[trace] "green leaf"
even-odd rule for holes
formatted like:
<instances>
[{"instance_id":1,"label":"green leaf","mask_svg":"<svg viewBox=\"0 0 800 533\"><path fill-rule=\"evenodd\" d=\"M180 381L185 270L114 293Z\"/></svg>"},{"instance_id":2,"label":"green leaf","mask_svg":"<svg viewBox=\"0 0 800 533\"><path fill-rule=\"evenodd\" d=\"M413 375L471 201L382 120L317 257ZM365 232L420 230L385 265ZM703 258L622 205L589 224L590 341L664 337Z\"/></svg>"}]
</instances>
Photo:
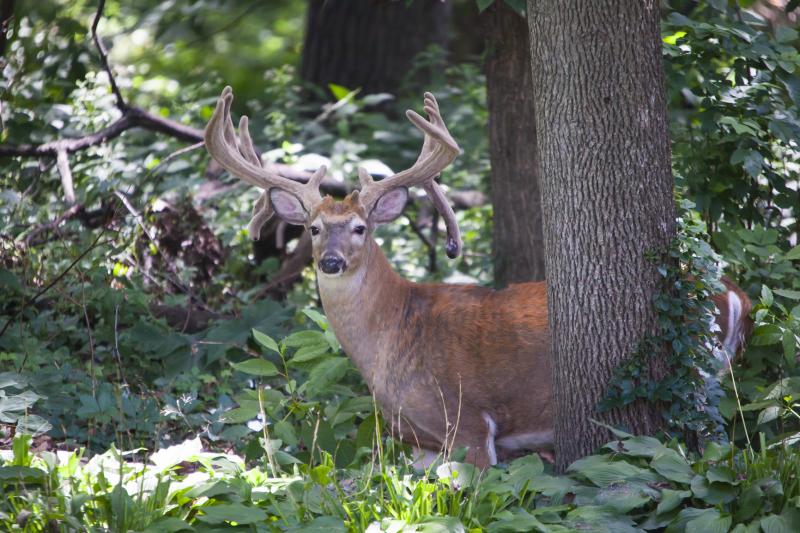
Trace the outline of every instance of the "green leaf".
<instances>
[{"instance_id":1,"label":"green leaf","mask_svg":"<svg viewBox=\"0 0 800 533\"><path fill-rule=\"evenodd\" d=\"M291 362L296 363L306 362L317 359L330 351L330 345L326 342L321 344L305 345L298 349L291 359Z\"/></svg>"},{"instance_id":2,"label":"green leaf","mask_svg":"<svg viewBox=\"0 0 800 533\"><path fill-rule=\"evenodd\" d=\"M690 483L695 475L687 461L679 454L674 450L666 448L655 456L651 462L651 467L667 479L673 481L686 484Z\"/></svg>"},{"instance_id":3,"label":"green leaf","mask_svg":"<svg viewBox=\"0 0 800 533\"><path fill-rule=\"evenodd\" d=\"M696 476L691 483L691 488L695 497L699 498L712 505L717 505L731 502L735 499L738 492L738 488L726 483L718 483L720 482L710 483L704 476Z\"/></svg>"},{"instance_id":4,"label":"green leaf","mask_svg":"<svg viewBox=\"0 0 800 533\"><path fill-rule=\"evenodd\" d=\"M779 515L773 515L762 518L760 521L761 528L764 533L795 533L800 530L800 511L792 508L788 508Z\"/></svg>"},{"instance_id":5,"label":"green leaf","mask_svg":"<svg viewBox=\"0 0 800 533\"><path fill-rule=\"evenodd\" d=\"M784 354L785 359L790 363L794 360L797 350L797 339L794 333L788 329L783 332L782 343Z\"/></svg>"},{"instance_id":6,"label":"green leaf","mask_svg":"<svg viewBox=\"0 0 800 533\"><path fill-rule=\"evenodd\" d=\"M552 530L549 527L525 510L520 508L516 508L506 514L502 514L502 519L490 523L488 527L488 533L519 533L540 532L545 533Z\"/></svg>"},{"instance_id":7,"label":"green leaf","mask_svg":"<svg viewBox=\"0 0 800 533\"><path fill-rule=\"evenodd\" d=\"M743 491L737 502L735 518L737 522L744 522L750 519L761 509L764 504L764 494L759 485L755 484Z\"/></svg>"},{"instance_id":8,"label":"green leaf","mask_svg":"<svg viewBox=\"0 0 800 533\"><path fill-rule=\"evenodd\" d=\"M257 358L253 358L239 363L235 363L232 365L235 370L251 375L266 377L278 375L279 373L276 366L272 363L263 359Z\"/></svg>"},{"instance_id":9,"label":"green leaf","mask_svg":"<svg viewBox=\"0 0 800 533\"><path fill-rule=\"evenodd\" d=\"M321 330L325 331L328 329L329 325L327 318L321 313L314 309L306 308L301 312L314 322Z\"/></svg>"},{"instance_id":10,"label":"green leaf","mask_svg":"<svg viewBox=\"0 0 800 533\"><path fill-rule=\"evenodd\" d=\"M16 395L4 397L0 396L0 422L11 424L15 423L18 417L22 415L27 410L41 397L32 391L27 390Z\"/></svg>"},{"instance_id":11,"label":"green leaf","mask_svg":"<svg viewBox=\"0 0 800 533\"><path fill-rule=\"evenodd\" d=\"M797 39L797 30L788 26L781 25L776 28L775 33L775 40L781 43L789 43Z\"/></svg>"},{"instance_id":12,"label":"green leaf","mask_svg":"<svg viewBox=\"0 0 800 533\"><path fill-rule=\"evenodd\" d=\"M797 245L785 254L785 259L790 260L800 260L800 245Z\"/></svg>"},{"instance_id":13,"label":"green leaf","mask_svg":"<svg viewBox=\"0 0 800 533\"><path fill-rule=\"evenodd\" d=\"M753 335L748 343L755 346L768 346L781 342L783 337L783 330L781 327L774 324L764 324L755 328Z\"/></svg>"},{"instance_id":14,"label":"green leaf","mask_svg":"<svg viewBox=\"0 0 800 533\"><path fill-rule=\"evenodd\" d=\"M609 485L600 489L594 499L594 504L610 508L621 514L627 514L632 510L650 502L651 498L646 494L641 485L623 482Z\"/></svg>"},{"instance_id":15,"label":"green leaf","mask_svg":"<svg viewBox=\"0 0 800 533\"><path fill-rule=\"evenodd\" d=\"M288 347L298 348L305 346L313 346L323 344L328 344L323 332L314 330L303 330L291 334L283 340L283 344Z\"/></svg>"},{"instance_id":16,"label":"green leaf","mask_svg":"<svg viewBox=\"0 0 800 533\"><path fill-rule=\"evenodd\" d=\"M250 406L246 407L240 407L229 410L224 413L221 419L224 423L231 424L236 424L243 423L255 418L259 413L258 407Z\"/></svg>"},{"instance_id":17,"label":"green leaf","mask_svg":"<svg viewBox=\"0 0 800 533\"><path fill-rule=\"evenodd\" d=\"M667 448L658 440L652 437L642 436L638 436L623 440L613 441L605 445L606 448L614 452L636 457L652 457Z\"/></svg>"},{"instance_id":18,"label":"green leaf","mask_svg":"<svg viewBox=\"0 0 800 533\"><path fill-rule=\"evenodd\" d=\"M17 421L17 432L36 436L46 433L52 429L52 425L47 420L40 416L32 414L27 414L29 415L19 417Z\"/></svg>"},{"instance_id":19,"label":"green leaf","mask_svg":"<svg viewBox=\"0 0 800 533\"><path fill-rule=\"evenodd\" d=\"M691 491L686 490L682 491L678 491L669 489L664 489L661 493L661 500L658 505L656 511L657 514L662 514L677 508L684 499L691 496Z\"/></svg>"},{"instance_id":20,"label":"green leaf","mask_svg":"<svg viewBox=\"0 0 800 533\"><path fill-rule=\"evenodd\" d=\"M263 333L255 329L252 329L252 333L254 338L258 344L267 349L277 353L281 353L279 347L275 340Z\"/></svg>"},{"instance_id":21,"label":"green leaf","mask_svg":"<svg viewBox=\"0 0 800 533\"><path fill-rule=\"evenodd\" d=\"M544 470L544 466L541 460L537 454L532 454L516 459L510 463L508 469L509 475L506 481L511 484L514 490L516 494L527 484L530 486L533 479L537 476L542 474Z\"/></svg>"},{"instance_id":22,"label":"green leaf","mask_svg":"<svg viewBox=\"0 0 800 533\"><path fill-rule=\"evenodd\" d=\"M739 483L736 479L736 473L730 467L722 465L717 465L710 468L705 477L711 482L721 482L735 485Z\"/></svg>"},{"instance_id":23,"label":"green leaf","mask_svg":"<svg viewBox=\"0 0 800 533\"><path fill-rule=\"evenodd\" d=\"M684 31L677 31L670 35L663 38L663 42L673 46L677 45L677 41L688 34Z\"/></svg>"},{"instance_id":24,"label":"green leaf","mask_svg":"<svg viewBox=\"0 0 800 533\"><path fill-rule=\"evenodd\" d=\"M319 465L312 468L310 472L310 476L313 481L319 485L324 487L331 483L332 479L329 474L334 467L327 465Z\"/></svg>"},{"instance_id":25,"label":"green leaf","mask_svg":"<svg viewBox=\"0 0 800 533\"><path fill-rule=\"evenodd\" d=\"M637 467L625 461L610 461L609 456L589 456L574 462L566 471L577 473L585 477L597 486L601 487L616 483L627 481L657 482L661 479L651 471Z\"/></svg>"},{"instance_id":26,"label":"green leaf","mask_svg":"<svg viewBox=\"0 0 800 533\"><path fill-rule=\"evenodd\" d=\"M763 155L759 152L752 150L751 149L745 158L743 167L748 174L753 178L757 178L761 172L764 160Z\"/></svg>"},{"instance_id":27,"label":"green leaf","mask_svg":"<svg viewBox=\"0 0 800 533\"><path fill-rule=\"evenodd\" d=\"M686 533L728 533L732 522L732 517L728 516L722 517L718 509L706 509L699 516L687 522L686 527Z\"/></svg>"},{"instance_id":28,"label":"green leaf","mask_svg":"<svg viewBox=\"0 0 800 533\"><path fill-rule=\"evenodd\" d=\"M338 101L342 100L348 97L353 91L350 90L342 86L333 83L329 83L328 87L334 97Z\"/></svg>"},{"instance_id":29,"label":"green leaf","mask_svg":"<svg viewBox=\"0 0 800 533\"><path fill-rule=\"evenodd\" d=\"M791 300L800 300L800 291L796 290L780 289L773 289L773 293Z\"/></svg>"},{"instance_id":30,"label":"green leaf","mask_svg":"<svg viewBox=\"0 0 800 533\"><path fill-rule=\"evenodd\" d=\"M315 366L309 373L309 378L306 383L307 389L313 393L318 393L322 391L330 384L342 378L345 374L349 366L349 361L344 357L330 357L324 359Z\"/></svg>"},{"instance_id":31,"label":"green leaf","mask_svg":"<svg viewBox=\"0 0 800 533\"><path fill-rule=\"evenodd\" d=\"M767 286L763 284L761 292L761 301L767 308L771 307L774 301L774 297L771 289Z\"/></svg>"},{"instance_id":32,"label":"green leaf","mask_svg":"<svg viewBox=\"0 0 800 533\"><path fill-rule=\"evenodd\" d=\"M197 519L210 524L221 524L227 522L233 522L237 524L255 524L267 520L267 514L262 510L256 507L248 506L237 503L198 507L203 514L197 516Z\"/></svg>"},{"instance_id":33,"label":"green leaf","mask_svg":"<svg viewBox=\"0 0 800 533\"><path fill-rule=\"evenodd\" d=\"M9 482L19 482L31 484L44 482L47 474L41 469L24 466L5 466L0 468L0 481Z\"/></svg>"}]
</instances>

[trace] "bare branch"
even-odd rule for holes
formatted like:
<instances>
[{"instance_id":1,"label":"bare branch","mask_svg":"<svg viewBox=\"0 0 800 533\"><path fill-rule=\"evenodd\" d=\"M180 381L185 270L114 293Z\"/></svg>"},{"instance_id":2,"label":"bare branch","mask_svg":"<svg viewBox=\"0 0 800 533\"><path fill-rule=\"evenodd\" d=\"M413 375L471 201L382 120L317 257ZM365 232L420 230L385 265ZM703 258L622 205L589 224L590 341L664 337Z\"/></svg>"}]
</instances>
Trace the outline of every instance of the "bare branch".
<instances>
[{"instance_id":1,"label":"bare branch","mask_svg":"<svg viewBox=\"0 0 800 533\"><path fill-rule=\"evenodd\" d=\"M105 47L97 33L97 29L99 22L102 17L105 4L105 0L99 0L97 10L91 28L92 38L98 50L101 63L108 76L112 92L115 95L117 107L123 111L128 107L117 85L107 57L108 53Z\"/></svg>"},{"instance_id":2,"label":"bare branch","mask_svg":"<svg viewBox=\"0 0 800 533\"><path fill-rule=\"evenodd\" d=\"M72 173L70 167L67 152L63 149L58 149L56 163L59 174L61 178L62 188L64 192L65 201L69 204L74 204L76 200L75 195Z\"/></svg>"}]
</instances>

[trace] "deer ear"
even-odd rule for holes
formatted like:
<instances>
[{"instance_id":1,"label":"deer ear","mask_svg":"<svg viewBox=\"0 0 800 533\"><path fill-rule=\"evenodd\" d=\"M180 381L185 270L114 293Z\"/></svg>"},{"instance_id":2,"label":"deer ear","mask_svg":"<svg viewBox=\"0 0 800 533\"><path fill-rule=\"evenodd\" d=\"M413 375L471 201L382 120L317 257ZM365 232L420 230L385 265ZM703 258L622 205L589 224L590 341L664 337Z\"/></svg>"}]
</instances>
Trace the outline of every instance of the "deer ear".
<instances>
[{"instance_id":1,"label":"deer ear","mask_svg":"<svg viewBox=\"0 0 800 533\"><path fill-rule=\"evenodd\" d=\"M291 224L299 225L303 225L307 222L308 215L301 202L295 195L278 188L271 188L269 192L270 201L275 212L285 221Z\"/></svg>"},{"instance_id":2,"label":"deer ear","mask_svg":"<svg viewBox=\"0 0 800 533\"><path fill-rule=\"evenodd\" d=\"M404 187L399 187L388 191L380 197L369 215L370 222L375 225L389 222L397 218L402 212L406 204L408 197L408 189Z\"/></svg>"}]
</instances>

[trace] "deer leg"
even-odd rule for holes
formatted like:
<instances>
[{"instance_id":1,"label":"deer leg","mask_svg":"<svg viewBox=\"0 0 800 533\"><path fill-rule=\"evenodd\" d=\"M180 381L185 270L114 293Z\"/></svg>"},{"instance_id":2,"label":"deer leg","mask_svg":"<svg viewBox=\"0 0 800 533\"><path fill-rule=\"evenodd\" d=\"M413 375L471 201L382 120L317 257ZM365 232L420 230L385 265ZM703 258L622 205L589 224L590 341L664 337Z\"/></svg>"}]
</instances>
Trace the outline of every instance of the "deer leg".
<instances>
[{"instance_id":1,"label":"deer leg","mask_svg":"<svg viewBox=\"0 0 800 533\"><path fill-rule=\"evenodd\" d=\"M495 439L497 432L497 427L495 422L489 414L485 412L481 412L479 416L473 417L464 424L459 430L455 443L458 446L467 446L468 449L466 457L466 461L473 464L480 469L485 469L493 465L497 464L497 456L495 443ZM462 434L462 429L466 430Z\"/></svg>"}]
</instances>

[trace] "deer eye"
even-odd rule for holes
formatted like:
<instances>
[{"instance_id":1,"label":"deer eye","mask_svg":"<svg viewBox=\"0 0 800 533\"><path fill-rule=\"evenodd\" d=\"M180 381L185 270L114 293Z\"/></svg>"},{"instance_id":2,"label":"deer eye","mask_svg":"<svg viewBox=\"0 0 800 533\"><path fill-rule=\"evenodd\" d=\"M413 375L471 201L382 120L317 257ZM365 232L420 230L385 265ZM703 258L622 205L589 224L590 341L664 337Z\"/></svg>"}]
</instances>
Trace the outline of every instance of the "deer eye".
<instances>
[{"instance_id":1,"label":"deer eye","mask_svg":"<svg viewBox=\"0 0 800 533\"><path fill-rule=\"evenodd\" d=\"M315 236L319 234L320 230L317 226L311 226L309 229L310 232L312 236Z\"/></svg>"},{"instance_id":2,"label":"deer eye","mask_svg":"<svg viewBox=\"0 0 800 533\"><path fill-rule=\"evenodd\" d=\"M361 235L362 235L365 233L366 227L363 225L358 225L360 226L356 226L353 230L356 234Z\"/></svg>"}]
</instances>

